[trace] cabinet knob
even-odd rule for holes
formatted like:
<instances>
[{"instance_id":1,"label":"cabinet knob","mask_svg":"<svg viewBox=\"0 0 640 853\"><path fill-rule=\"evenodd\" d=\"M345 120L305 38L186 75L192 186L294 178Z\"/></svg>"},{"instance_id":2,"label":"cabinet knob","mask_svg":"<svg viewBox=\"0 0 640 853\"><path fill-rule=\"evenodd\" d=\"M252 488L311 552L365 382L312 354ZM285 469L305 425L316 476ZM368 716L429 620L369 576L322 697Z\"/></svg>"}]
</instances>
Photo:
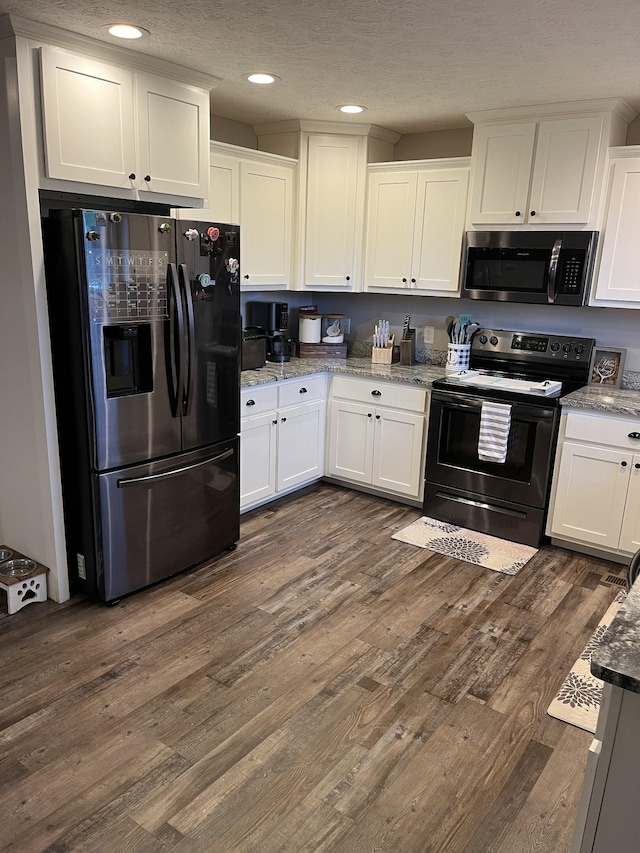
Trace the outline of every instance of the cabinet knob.
<instances>
[{"instance_id":1,"label":"cabinet knob","mask_svg":"<svg viewBox=\"0 0 640 853\"><path fill-rule=\"evenodd\" d=\"M640 469L640 463L635 463L634 466L635 469Z\"/></svg>"},{"instance_id":2,"label":"cabinet knob","mask_svg":"<svg viewBox=\"0 0 640 853\"><path fill-rule=\"evenodd\" d=\"M299 393L301 394L305 394L308 393L306 388L304 387L303 387L299 389Z\"/></svg>"},{"instance_id":3,"label":"cabinet knob","mask_svg":"<svg viewBox=\"0 0 640 853\"><path fill-rule=\"evenodd\" d=\"M628 467L626 466L628 465L627 461L624 460L620 463L622 468Z\"/></svg>"},{"instance_id":4,"label":"cabinet knob","mask_svg":"<svg viewBox=\"0 0 640 853\"><path fill-rule=\"evenodd\" d=\"M405 283L407 282L407 278L402 278L402 282Z\"/></svg>"},{"instance_id":5,"label":"cabinet knob","mask_svg":"<svg viewBox=\"0 0 640 853\"><path fill-rule=\"evenodd\" d=\"M128 176L131 181L134 181L136 178L136 174L132 172L132 173L128 174L130 175Z\"/></svg>"},{"instance_id":6,"label":"cabinet knob","mask_svg":"<svg viewBox=\"0 0 640 853\"><path fill-rule=\"evenodd\" d=\"M640 432L635 431L630 433L629 432L628 436L630 439L639 440L640 438Z\"/></svg>"},{"instance_id":7,"label":"cabinet knob","mask_svg":"<svg viewBox=\"0 0 640 853\"><path fill-rule=\"evenodd\" d=\"M346 276L346 281L350 281L350 276Z\"/></svg>"},{"instance_id":8,"label":"cabinet knob","mask_svg":"<svg viewBox=\"0 0 640 853\"><path fill-rule=\"evenodd\" d=\"M254 406L255 404L255 400L251 399L249 399L246 403L245 405L248 406Z\"/></svg>"},{"instance_id":9,"label":"cabinet knob","mask_svg":"<svg viewBox=\"0 0 640 853\"><path fill-rule=\"evenodd\" d=\"M371 390L371 395L375 397L379 397L383 395L382 394L379 390L373 390L372 392Z\"/></svg>"},{"instance_id":10,"label":"cabinet knob","mask_svg":"<svg viewBox=\"0 0 640 853\"><path fill-rule=\"evenodd\" d=\"M519 211L515 211L515 215L516 217L520 217L521 216L521 212Z\"/></svg>"},{"instance_id":11,"label":"cabinet knob","mask_svg":"<svg viewBox=\"0 0 640 853\"><path fill-rule=\"evenodd\" d=\"M379 420L381 416L380 415L376 415L376 419L377 419Z\"/></svg>"},{"instance_id":12,"label":"cabinet knob","mask_svg":"<svg viewBox=\"0 0 640 853\"><path fill-rule=\"evenodd\" d=\"M281 418L281 422L286 422L287 418L286 417L282 417L284 418Z\"/></svg>"},{"instance_id":13,"label":"cabinet knob","mask_svg":"<svg viewBox=\"0 0 640 853\"><path fill-rule=\"evenodd\" d=\"M531 210L529 215L532 217L534 217L536 215L536 211L535 210Z\"/></svg>"},{"instance_id":14,"label":"cabinet knob","mask_svg":"<svg viewBox=\"0 0 640 853\"><path fill-rule=\"evenodd\" d=\"M245 274L244 277L245 280L248 280L249 278L249 274Z\"/></svg>"},{"instance_id":15,"label":"cabinet knob","mask_svg":"<svg viewBox=\"0 0 640 853\"><path fill-rule=\"evenodd\" d=\"M273 425L277 425L277 419L275 420L273 420L272 423Z\"/></svg>"},{"instance_id":16,"label":"cabinet knob","mask_svg":"<svg viewBox=\"0 0 640 853\"><path fill-rule=\"evenodd\" d=\"M372 413L368 413L367 416L369 418L373 417L372 416Z\"/></svg>"},{"instance_id":17,"label":"cabinet knob","mask_svg":"<svg viewBox=\"0 0 640 853\"><path fill-rule=\"evenodd\" d=\"M146 175L144 178L145 183L146 182L150 182L151 180L151 179L150 175Z\"/></svg>"},{"instance_id":18,"label":"cabinet knob","mask_svg":"<svg viewBox=\"0 0 640 853\"><path fill-rule=\"evenodd\" d=\"M412 278L411 281L412 284L415 284L416 283L416 279L414 278Z\"/></svg>"}]
</instances>

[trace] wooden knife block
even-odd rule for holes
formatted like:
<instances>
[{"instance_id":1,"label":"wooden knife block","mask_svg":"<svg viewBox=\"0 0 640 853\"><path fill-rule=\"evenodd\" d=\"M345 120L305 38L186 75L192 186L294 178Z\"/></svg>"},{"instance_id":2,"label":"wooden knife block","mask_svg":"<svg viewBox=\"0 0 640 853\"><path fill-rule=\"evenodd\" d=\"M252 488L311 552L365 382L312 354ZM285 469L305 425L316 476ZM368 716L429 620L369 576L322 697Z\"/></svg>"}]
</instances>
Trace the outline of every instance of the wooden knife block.
<instances>
[{"instance_id":1,"label":"wooden knife block","mask_svg":"<svg viewBox=\"0 0 640 853\"><path fill-rule=\"evenodd\" d=\"M400 364L405 365L413 365L415 361L415 329L407 329L407 337L400 340Z\"/></svg>"}]
</instances>

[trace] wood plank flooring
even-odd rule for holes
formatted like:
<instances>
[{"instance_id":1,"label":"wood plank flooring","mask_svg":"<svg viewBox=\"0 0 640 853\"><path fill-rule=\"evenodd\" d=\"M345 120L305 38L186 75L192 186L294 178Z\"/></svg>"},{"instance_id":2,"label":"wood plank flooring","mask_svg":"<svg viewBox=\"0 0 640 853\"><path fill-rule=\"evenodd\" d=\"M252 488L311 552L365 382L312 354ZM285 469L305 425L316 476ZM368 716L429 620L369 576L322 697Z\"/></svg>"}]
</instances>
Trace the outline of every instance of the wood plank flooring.
<instances>
[{"instance_id":1,"label":"wood plank flooring","mask_svg":"<svg viewBox=\"0 0 640 853\"><path fill-rule=\"evenodd\" d=\"M607 574L624 575L619 565L546 546L513 578L392 540L391 534L420 515L416 509L325 484L243 517L239 547L214 562L108 607L77 597L64 605L38 602L0 620L0 851L78 851L208 853L370 853L567 853L591 735L546 716L549 701L620 588L603 582Z\"/></svg>"}]
</instances>

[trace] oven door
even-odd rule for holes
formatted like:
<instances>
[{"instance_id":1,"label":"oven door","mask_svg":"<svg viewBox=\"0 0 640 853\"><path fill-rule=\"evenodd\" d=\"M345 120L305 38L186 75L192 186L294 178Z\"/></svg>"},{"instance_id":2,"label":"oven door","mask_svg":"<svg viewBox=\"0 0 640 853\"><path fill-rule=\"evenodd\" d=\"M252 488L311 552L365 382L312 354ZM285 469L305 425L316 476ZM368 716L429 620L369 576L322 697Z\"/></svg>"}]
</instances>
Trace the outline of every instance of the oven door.
<instances>
[{"instance_id":1,"label":"oven door","mask_svg":"<svg viewBox=\"0 0 640 853\"><path fill-rule=\"evenodd\" d=\"M557 431L559 409L542 401L530 403L515 401L511 403L511 423L506 460L502 463L481 460L478 455L479 431L483 400L506 403L486 395L477 396L465 393L434 390L432 394L427 445L424 514L446 521L517 541L529 540L527 544L540 539L547 505Z\"/></svg>"}]
</instances>

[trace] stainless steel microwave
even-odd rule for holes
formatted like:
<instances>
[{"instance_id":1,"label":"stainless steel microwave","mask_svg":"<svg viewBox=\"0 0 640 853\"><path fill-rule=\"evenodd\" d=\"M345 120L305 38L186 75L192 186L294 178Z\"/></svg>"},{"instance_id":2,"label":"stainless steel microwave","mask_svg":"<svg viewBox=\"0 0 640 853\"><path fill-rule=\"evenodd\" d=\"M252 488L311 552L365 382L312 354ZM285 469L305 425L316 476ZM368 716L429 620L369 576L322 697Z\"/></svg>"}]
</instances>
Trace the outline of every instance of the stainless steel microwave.
<instances>
[{"instance_id":1,"label":"stainless steel microwave","mask_svg":"<svg viewBox=\"0 0 640 853\"><path fill-rule=\"evenodd\" d=\"M463 249L461 297L479 300L581 306L587 301L592 278L598 235L597 231L470 231L466 233Z\"/></svg>"}]
</instances>

